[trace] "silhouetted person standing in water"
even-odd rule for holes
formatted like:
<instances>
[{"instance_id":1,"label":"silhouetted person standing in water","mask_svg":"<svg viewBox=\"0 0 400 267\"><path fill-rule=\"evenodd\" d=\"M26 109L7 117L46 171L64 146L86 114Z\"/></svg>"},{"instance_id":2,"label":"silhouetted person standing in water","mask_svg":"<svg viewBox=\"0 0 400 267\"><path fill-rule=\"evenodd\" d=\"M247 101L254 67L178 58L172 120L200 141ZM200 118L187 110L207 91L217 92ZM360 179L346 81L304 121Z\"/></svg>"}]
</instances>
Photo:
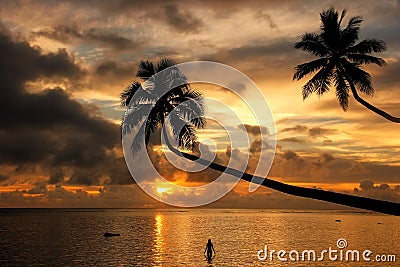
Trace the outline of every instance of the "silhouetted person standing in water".
<instances>
[{"instance_id":1,"label":"silhouetted person standing in water","mask_svg":"<svg viewBox=\"0 0 400 267\"><path fill-rule=\"evenodd\" d=\"M211 239L208 239L208 241L206 245L204 253L208 252L207 253L207 260L211 260L212 258L212 253L213 251L215 255L216 253L214 249L214 247L211 241Z\"/></svg>"}]
</instances>

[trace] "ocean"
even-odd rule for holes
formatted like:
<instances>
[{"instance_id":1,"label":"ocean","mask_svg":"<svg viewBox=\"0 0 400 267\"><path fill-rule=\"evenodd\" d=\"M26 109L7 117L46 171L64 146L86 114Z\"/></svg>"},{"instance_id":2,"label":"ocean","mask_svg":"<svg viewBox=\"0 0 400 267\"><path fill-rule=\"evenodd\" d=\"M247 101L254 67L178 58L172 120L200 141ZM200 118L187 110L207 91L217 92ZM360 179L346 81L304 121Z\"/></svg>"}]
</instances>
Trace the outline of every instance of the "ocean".
<instances>
[{"instance_id":1,"label":"ocean","mask_svg":"<svg viewBox=\"0 0 400 267\"><path fill-rule=\"evenodd\" d=\"M346 211L312 211L232 209L45 209L0 209L0 266L399 266L400 258L400 218L373 213L357 213ZM204 256L205 244L210 237L217 253L210 262ZM103 237L105 232L117 233L121 236Z\"/></svg>"}]
</instances>

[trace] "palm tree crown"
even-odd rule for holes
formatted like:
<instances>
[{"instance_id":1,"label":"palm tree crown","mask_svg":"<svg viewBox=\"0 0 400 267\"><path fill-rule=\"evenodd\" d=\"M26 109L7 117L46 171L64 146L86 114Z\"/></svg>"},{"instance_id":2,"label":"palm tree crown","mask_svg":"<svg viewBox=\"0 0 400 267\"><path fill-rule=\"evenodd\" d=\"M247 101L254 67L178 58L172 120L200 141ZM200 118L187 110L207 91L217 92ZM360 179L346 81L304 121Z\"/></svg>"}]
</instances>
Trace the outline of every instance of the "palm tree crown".
<instances>
[{"instance_id":1,"label":"palm tree crown","mask_svg":"<svg viewBox=\"0 0 400 267\"><path fill-rule=\"evenodd\" d=\"M348 107L349 90L351 90L355 99L369 109L386 118L393 121L398 118L393 117L385 112L378 109L365 101L358 96L357 89L366 94L371 96L374 92L370 74L359 67L364 64L375 64L379 66L383 66L387 63L381 58L370 55L374 52L381 52L387 49L384 41L373 38L363 40L357 43L359 36L360 25L362 21L361 16L355 16L350 18L346 27L342 27L343 19L347 10L343 10L340 15L333 7L324 11L320 14L321 26L319 33L305 33L299 42L295 43L295 49L301 49L314 55L320 58L297 66L296 65L293 79L299 80L309 74L315 74L302 88L303 99L307 98L310 94L315 93L321 95L328 91L333 86L336 90L336 95L340 105L345 111Z\"/></svg>"},{"instance_id":2,"label":"palm tree crown","mask_svg":"<svg viewBox=\"0 0 400 267\"><path fill-rule=\"evenodd\" d=\"M196 129L203 128L205 124L204 112L205 106L200 92L191 88L182 72L175 65L177 64L171 59L167 58L163 58L156 65L150 61L141 61L136 75L139 81L134 82L121 93L121 104L128 108L123 120L122 129L123 134L131 132L133 128L138 128L138 132L135 136L131 147L134 152L140 149L144 138L146 147L149 144L150 136L159 128L165 124L167 124L172 132L172 135L176 137L179 147L183 149L193 150L197 144Z\"/></svg>"}]
</instances>

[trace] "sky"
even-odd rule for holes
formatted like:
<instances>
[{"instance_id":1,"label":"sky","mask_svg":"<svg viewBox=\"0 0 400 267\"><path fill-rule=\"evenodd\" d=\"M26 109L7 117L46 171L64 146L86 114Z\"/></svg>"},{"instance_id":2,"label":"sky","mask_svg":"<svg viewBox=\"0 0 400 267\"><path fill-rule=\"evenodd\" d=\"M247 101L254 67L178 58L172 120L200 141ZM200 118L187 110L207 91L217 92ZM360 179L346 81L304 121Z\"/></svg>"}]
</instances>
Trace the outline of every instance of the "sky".
<instances>
[{"instance_id":1,"label":"sky","mask_svg":"<svg viewBox=\"0 0 400 267\"><path fill-rule=\"evenodd\" d=\"M124 109L120 107L119 93L136 79L135 74L140 60L156 61L163 57L171 57L180 63L198 60L209 60L229 65L241 71L255 82L267 99L275 121L277 147L269 178L296 185L319 188L400 202L400 125L389 122L361 106L350 96L347 113L341 109L332 91L320 97L314 95L303 101L301 91L308 78L298 81L292 81L295 66L313 59L310 55L293 48L304 32L317 32L320 26L319 13L332 6L339 10L347 9L346 24L349 17L361 14L364 20L361 26L360 39L373 37L386 41L387 50L379 54L388 64L384 67L367 66L363 68L372 75L375 92L373 96L360 95L369 102L395 116L400 116L399 93L400 49L400 1L140 1L26 1L0 1L0 207L96 207L121 208L166 207L144 193L135 183L127 168L122 152L120 126ZM237 98L222 89L198 85L204 96L221 100L244 116L242 129L248 131L251 141L249 154L238 148L228 148L221 137L225 133L212 121L198 136L213 136L218 146L217 160L224 164L232 157L241 163L242 157L249 156L248 171L253 172L259 160L260 146L260 134ZM235 208L341 208L329 204L286 195L264 188L249 194L247 182L240 182L228 195L209 206ZM157 144L152 144L150 155L155 168L170 181L191 185L206 183L218 177L219 173L209 170L189 174L175 169L167 160Z\"/></svg>"}]
</instances>

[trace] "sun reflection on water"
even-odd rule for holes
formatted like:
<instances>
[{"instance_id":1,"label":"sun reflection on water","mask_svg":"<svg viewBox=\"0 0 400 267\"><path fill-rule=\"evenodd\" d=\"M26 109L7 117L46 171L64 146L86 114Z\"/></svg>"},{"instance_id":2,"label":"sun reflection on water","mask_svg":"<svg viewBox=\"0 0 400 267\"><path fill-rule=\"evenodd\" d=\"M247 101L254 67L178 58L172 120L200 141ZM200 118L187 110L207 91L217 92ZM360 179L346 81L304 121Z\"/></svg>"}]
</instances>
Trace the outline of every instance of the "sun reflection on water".
<instances>
[{"instance_id":1,"label":"sun reflection on water","mask_svg":"<svg viewBox=\"0 0 400 267\"><path fill-rule=\"evenodd\" d=\"M155 215L155 227L154 232L155 230L154 241L154 254L153 252L154 258L154 262L157 264L162 264L164 261L164 249L165 243L163 235L163 225L164 217L163 215L159 213Z\"/></svg>"}]
</instances>

